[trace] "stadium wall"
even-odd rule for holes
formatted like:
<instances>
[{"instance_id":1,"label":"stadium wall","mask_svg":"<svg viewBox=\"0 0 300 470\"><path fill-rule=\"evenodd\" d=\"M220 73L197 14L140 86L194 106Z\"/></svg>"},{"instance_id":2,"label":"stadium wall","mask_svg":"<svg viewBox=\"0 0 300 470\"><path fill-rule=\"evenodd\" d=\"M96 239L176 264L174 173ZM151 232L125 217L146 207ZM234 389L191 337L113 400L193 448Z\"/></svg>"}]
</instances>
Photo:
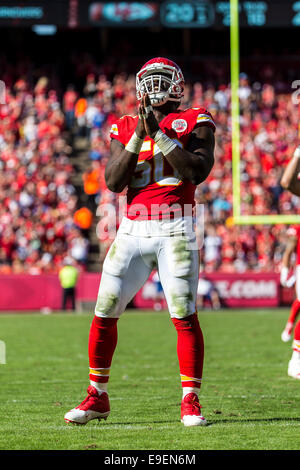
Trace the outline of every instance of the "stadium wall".
<instances>
[{"instance_id":1,"label":"stadium wall","mask_svg":"<svg viewBox=\"0 0 300 470\"><path fill-rule=\"evenodd\" d=\"M240 274L230 273L211 273L204 276L210 280L218 291L224 307L237 308L250 307L276 307L282 305L288 305L292 302L294 295L294 289L281 289L278 274L268 273L244 273ZM62 293L57 275L53 274L36 275L17 274L13 275L0 275L0 311L27 311L60 310ZM97 273L82 273L77 284L77 299L80 304L96 301L100 277ZM158 286L150 277L143 288L138 292L133 302L134 307L149 309L153 308Z\"/></svg>"}]
</instances>

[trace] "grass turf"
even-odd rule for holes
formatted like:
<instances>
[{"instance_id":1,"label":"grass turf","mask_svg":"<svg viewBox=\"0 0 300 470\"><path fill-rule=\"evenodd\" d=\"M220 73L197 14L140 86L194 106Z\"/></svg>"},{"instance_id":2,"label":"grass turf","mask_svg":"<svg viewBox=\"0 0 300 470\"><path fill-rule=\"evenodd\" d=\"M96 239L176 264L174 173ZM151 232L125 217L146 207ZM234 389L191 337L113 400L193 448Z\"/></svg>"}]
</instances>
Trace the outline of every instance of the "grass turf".
<instances>
[{"instance_id":1,"label":"grass turf","mask_svg":"<svg viewBox=\"0 0 300 470\"><path fill-rule=\"evenodd\" d=\"M119 340L112 366L109 388L111 404L111 414L107 421L93 421L84 427L64 424L64 413L84 399L88 382L88 362L87 351L88 335L92 314L0 314L0 339L6 343L6 365L0 365L0 450L7 450L67 450L83 449L125 450L300 450L299 381L287 377L287 367L291 354L291 343L281 343L280 335L288 317L288 310L253 310L209 312L200 312L199 316L205 339L205 354L204 377L200 398L204 415L209 423L207 427L185 428L180 422L181 389L176 351L176 333L167 313L127 311L118 322Z\"/></svg>"}]
</instances>

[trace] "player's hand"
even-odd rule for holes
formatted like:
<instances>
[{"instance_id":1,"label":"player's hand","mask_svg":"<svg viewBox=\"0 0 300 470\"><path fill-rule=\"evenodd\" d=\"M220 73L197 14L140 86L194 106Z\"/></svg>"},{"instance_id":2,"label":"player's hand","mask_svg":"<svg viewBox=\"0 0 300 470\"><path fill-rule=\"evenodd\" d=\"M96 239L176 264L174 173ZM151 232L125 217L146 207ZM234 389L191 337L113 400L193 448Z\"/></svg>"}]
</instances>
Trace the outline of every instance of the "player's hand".
<instances>
[{"instance_id":1,"label":"player's hand","mask_svg":"<svg viewBox=\"0 0 300 470\"><path fill-rule=\"evenodd\" d=\"M143 111L141 106L140 104L138 111L138 115L139 117L137 125L135 131L136 135L140 138L143 139L147 136L144 124L143 113L142 115Z\"/></svg>"},{"instance_id":2,"label":"player's hand","mask_svg":"<svg viewBox=\"0 0 300 470\"><path fill-rule=\"evenodd\" d=\"M147 135L153 139L156 133L160 128L156 118L153 112L153 110L150 99L148 94L147 93L143 95L141 102L141 110L143 117L145 130Z\"/></svg>"}]
</instances>

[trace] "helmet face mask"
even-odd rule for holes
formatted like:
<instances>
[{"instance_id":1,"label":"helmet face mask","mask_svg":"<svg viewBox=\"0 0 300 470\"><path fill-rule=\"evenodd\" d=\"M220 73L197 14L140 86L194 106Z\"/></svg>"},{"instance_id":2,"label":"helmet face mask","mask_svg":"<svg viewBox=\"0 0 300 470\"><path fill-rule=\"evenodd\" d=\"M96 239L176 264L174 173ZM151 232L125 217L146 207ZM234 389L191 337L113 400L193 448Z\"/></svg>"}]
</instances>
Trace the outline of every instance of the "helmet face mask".
<instances>
[{"instance_id":1,"label":"helmet face mask","mask_svg":"<svg viewBox=\"0 0 300 470\"><path fill-rule=\"evenodd\" d=\"M148 93L152 106L159 106L169 101L180 102L183 95L184 87L184 80L183 75L179 67L173 62L167 59L161 58L156 58L147 62L137 74L136 81L137 99L140 100L145 93Z\"/></svg>"}]
</instances>

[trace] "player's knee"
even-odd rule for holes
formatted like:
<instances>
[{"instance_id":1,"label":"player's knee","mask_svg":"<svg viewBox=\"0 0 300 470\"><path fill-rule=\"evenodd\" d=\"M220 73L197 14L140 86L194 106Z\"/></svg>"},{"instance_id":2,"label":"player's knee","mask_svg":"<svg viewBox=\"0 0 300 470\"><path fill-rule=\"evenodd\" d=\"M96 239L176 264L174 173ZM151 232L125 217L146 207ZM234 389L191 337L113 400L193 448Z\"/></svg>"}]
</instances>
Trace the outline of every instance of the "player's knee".
<instances>
[{"instance_id":1,"label":"player's knee","mask_svg":"<svg viewBox=\"0 0 300 470\"><path fill-rule=\"evenodd\" d=\"M168 305L171 317L176 318L184 318L195 312L196 294L198 279L198 261L197 254L190 248L190 241L188 237L182 237L178 238L174 238L169 247L169 255L167 259L169 272L173 274L168 286Z\"/></svg>"},{"instance_id":2,"label":"player's knee","mask_svg":"<svg viewBox=\"0 0 300 470\"><path fill-rule=\"evenodd\" d=\"M176 282L171 283L169 291L168 300L168 305L171 317L176 318L184 318L190 315L196 311L196 293L190 280L181 278L182 279L176 279Z\"/></svg>"},{"instance_id":3,"label":"player's knee","mask_svg":"<svg viewBox=\"0 0 300 470\"><path fill-rule=\"evenodd\" d=\"M120 303L122 287L122 282L121 278L115 277L103 272L99 288L97 300L95 308L95 314L102 317L115 317L119 316L118 310Z\"/></svg>"},{"instance_id":4,"label":"player's knee","mask_svg":"<svg viewBox=\"0 0 300 470\"><path fill-rule=\"evenodd\" d=\"M187 290L182 292L170 291L170 304L169 308L171 317L174 318L184 318L194 313L196 309L194 296L190 290Z\"/></svg>"},{"instance_id":5,"label":"player's knee","mask_svg":"<svg viewBox=\"0 0 300 470\"><path fill-rule=\"evenodd\" d=\"M98 296L98 297L95 309L95 314L102 317L112 317L117 316L117 308L119 299L117 295L109 292L104 294Z\"/></svg>"}]
</instances>

